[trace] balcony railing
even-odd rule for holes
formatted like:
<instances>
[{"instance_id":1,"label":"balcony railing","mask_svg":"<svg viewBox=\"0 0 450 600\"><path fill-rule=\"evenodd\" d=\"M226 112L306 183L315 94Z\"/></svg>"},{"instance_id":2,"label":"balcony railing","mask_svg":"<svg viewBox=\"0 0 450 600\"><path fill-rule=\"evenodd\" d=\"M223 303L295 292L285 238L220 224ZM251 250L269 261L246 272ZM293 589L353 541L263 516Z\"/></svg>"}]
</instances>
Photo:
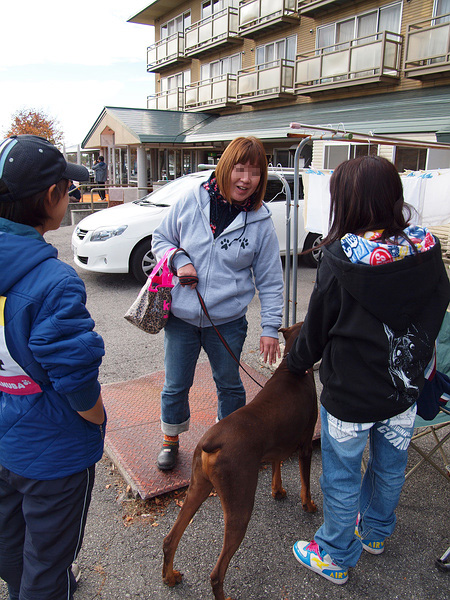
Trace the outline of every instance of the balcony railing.
<instances>
[{"instance_id":1,"label":"balcony railing","mask_svg":"<svg viewBox=\"0 0 450 600\"><path fill-rule=\"evenodd\" d=\"M177 110L175 111L183 110L184 104L184 89L179 87L169 90L163 91L147 97L147 109L170 110Z\"/></svg>"},{"instance_id":2,"label":"balcony railing","mask_svg":"<svg viewBox=\"0 0 450 600\"><path fill-rule=\"evenodd\" d=\"M298 0L298 14L310 17L314 17L329 10L334 7L338 7L339 5L348 4L352 1L353 4L355 0Z\"/></svg>"},{"instance_id":3,"label":"balcony railing","mask_svg":"<svg viewBox=\"0 0 450 600\"><path fill-rule=\"evenodd\" d=\"M296 0L242 0L239 4L239 35L251 37L251 34L256 33L266 28L289 24L298 23L299 19L297 12Z\"/></svg>"},{"instance_id":4,"label":"balcony railing","mask_svg":"<svg viewBox=\"0 0 450 600\"><path fill-rule=\"evenodd\" d=\"M184 34L178 32L155 43L148 47L147 52L147 71L150 72L159 71L161 68L169 66L177 62L189 62L191 59L186 58L184 50Z\"/></svg>"},{"instance_id":5,"label":"balcony railing","mask_svg":"<svg viewBox=\"0 0 450 600\"><path fill-rule=\"evenodd\" d=\"M294 62L283 59L274 61L242 70L238 72L237 79L237 95L238 103L251 103L255 101L288 97L294 95Z\"/></svg>"},{"instance_id":6,"label":"balcony railing","mask_svg":"<svg viewBox=\"0 0 450 600\"><path fill-rule=\"evenodd\" d=\"M232 74L226 74L191 84L185 87L185 110L191 111L200 110L204 111L210 108L218 108L236 104L236 75Z\"/></svg>"},{"instance_id":7,"label":"balcony railing","mask_svg":"<svg viewBox=\"0 0 450 600\"><path fill-rule=\"evenodd\" d=\"M228 7L192 25L186 29L185 38L185 52L186 56L196 56L208 50L213 49L228 43L235 43L240 42L242 38L238 37L238 12L237 8Z\"/></svg>"},{"instance_id":8,"label":"balcony railing","mask_svg":"<svg viewBox=\"0 0 450 600\"><path fill-rule=\"evenodd\" d=\"M406 77L416 78L420 78L445 72L450 70L450 14L446 14L436 18L410 25L407 32L404 69Z\"/></svg>"},{"instance_id":9,"label":"balcony railing","mask_svg":"<svg viewBox=\"0 0 450 600\"><path fill-rule=\"evenodd\" d=\"M323 48L304 55L298 55L296 63L295 87L297 93L307 95L320 91L370 83L395 80L400 78L400 61L402 46L402 36L387 31L359 38L340 44Z\"/></svg>"}]
</instances>

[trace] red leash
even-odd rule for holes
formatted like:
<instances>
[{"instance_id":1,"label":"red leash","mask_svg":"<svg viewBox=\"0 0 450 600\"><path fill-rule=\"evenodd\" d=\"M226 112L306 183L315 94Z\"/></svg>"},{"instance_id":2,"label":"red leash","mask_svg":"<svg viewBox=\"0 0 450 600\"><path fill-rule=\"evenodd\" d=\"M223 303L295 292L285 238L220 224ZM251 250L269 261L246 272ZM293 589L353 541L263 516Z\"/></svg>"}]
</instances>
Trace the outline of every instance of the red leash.
<instances>
[{"instance_id":1,"label":"red leash","mask_svg":"<svg viewBox=\"0 0 450 600\"><path fill-rule=\"evenodd\" d=\"M259 387L264 388L245 368L240 361L236 357L223 336L215 325L212 321L209 314L203 298L196 287L195 290L197 294L201 307L222 343L233 359L239 366ZM179 279L181 285L191 285L198 282L198 277L185 276L181 276Z\"/></svg>"}]
</instances>

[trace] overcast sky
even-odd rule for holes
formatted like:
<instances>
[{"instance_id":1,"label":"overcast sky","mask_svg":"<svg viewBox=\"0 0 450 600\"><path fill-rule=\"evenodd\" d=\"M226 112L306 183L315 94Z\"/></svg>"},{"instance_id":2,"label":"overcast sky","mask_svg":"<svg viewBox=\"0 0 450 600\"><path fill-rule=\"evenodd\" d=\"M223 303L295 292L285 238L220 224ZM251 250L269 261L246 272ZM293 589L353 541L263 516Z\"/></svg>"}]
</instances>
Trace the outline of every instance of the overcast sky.
<instances>
[{"instance_id":1,"label":"overcast sky","mask_svg":"<svg viewBox=\"0 0 450 600\"><path fill-rule=\"evenodd\" d=\"M82 142L105 105L145 108L147 96L154 92L153 76L146 71L146 49L155 40L153 27L128 23L126 21L150 3L145 0L78 0L71 2L64 0L0 0L0 21L2 28L0 39L0 140L11 124L12 114L22 108L42 111L57 119L64 134L66 147Z\"/></svg>"}]
</instances>

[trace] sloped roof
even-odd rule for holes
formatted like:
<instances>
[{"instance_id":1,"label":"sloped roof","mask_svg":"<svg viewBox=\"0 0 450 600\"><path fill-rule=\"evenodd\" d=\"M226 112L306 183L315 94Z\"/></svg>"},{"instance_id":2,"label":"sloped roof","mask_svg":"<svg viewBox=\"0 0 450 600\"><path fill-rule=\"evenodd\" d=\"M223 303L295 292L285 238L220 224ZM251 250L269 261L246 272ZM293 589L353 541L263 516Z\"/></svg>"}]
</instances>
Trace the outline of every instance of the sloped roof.
<instances>
[{"instance_id":1,"label":"sloped roof","mask_svg":"<svg viewBox=\"0 0 450 600\"><path fill-rule=\"evenodd\" d=\"M227 115L203 124L200 130L186 135L185 140L189 142L206 142L214 140L230 140L239 135L250 135L269 140L286 138L287 130L291 122L299 122L314 125L326 126L330 124L336 128L341 122L346 129L366 133L371 131L375 134L396 134L436 132L450 129L450 85L437 88L429 88L421 90L367 96L341 100L327 101L255 111L232 115Z\"/></svg>"},{"instance_id":2,"label":"sloped roof","mask_svg":"<svg viewBox=\"0 0 450 600\"><path fill-rule=\"evenodd\" d=\"M147 0L145 8L128 20L128 22L151 25L155 25L155 20L166 14L171 10L179 7L180 3L180 0Z\"/></svg>"},{"instance_id":3,"label":"sloped roof","mask_svg":"<svg viewBox=\"0 0 450 600\"><path fill-rule=\"evenodd\" d=\"M119 124L138 142L143 143L159 142L168 143L183 142L185 135L196 130L202 124L217 117L202 113L192 113L180 111L172 111L149 109L118 107L105 107L81 144L84 147L88 146L91 138L103 121L108 117ZM116 144L120 145L122 140L116 140Z\"/></svg>"},{"instance_id":4,"label":"sloped roof","mask_svg":"<svg viewBox=\"0 0 450 600\"><path fill-rule=\"evenodd\" d=\"M132 136L134 143L184 143L188 144L211 143L215 141L229 141L240 135L253 135L264 140L286 140L290 122L298 122L314 125L337 127L341 122L346 130L387 135L397 134L450 133L450 85L435 88L359 97L348 99L318 102L277 108L263 109L221 116L202 113L148 109L105 107L83 142L83 147L89 147L89 142L107 116L119 125ZM116 144L121 145L120 139L116 139Z\"/></svg>"}]
</instances>

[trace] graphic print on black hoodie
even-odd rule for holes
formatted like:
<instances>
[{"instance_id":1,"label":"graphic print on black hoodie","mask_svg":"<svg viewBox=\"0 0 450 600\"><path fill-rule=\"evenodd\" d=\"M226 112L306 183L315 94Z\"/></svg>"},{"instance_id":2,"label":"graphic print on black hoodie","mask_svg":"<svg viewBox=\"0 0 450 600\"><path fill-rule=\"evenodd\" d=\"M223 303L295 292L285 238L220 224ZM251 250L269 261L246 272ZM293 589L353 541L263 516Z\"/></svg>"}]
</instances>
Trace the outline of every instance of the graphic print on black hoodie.
<instances>
[{"instance_id":1,"label":"graphic print on black hoodie","mask_svg":"<svg viewBox=\"0 0 450 600\"><path fill-rule=\"evenodd\" d=\"M417 400L419 393L419 388L411 383L420 373L424 371L427 365L427 361L418 357L428 356L431 352L431 348L428 337L424 332L422 338L417 329L412 323L404 333L397 334L385 324L383 325L389 344L389 365L388 370L396 390L390 397L397 402L402 394L403 399L408 399L411 405Z\"/></svg>"}]
</instances>

